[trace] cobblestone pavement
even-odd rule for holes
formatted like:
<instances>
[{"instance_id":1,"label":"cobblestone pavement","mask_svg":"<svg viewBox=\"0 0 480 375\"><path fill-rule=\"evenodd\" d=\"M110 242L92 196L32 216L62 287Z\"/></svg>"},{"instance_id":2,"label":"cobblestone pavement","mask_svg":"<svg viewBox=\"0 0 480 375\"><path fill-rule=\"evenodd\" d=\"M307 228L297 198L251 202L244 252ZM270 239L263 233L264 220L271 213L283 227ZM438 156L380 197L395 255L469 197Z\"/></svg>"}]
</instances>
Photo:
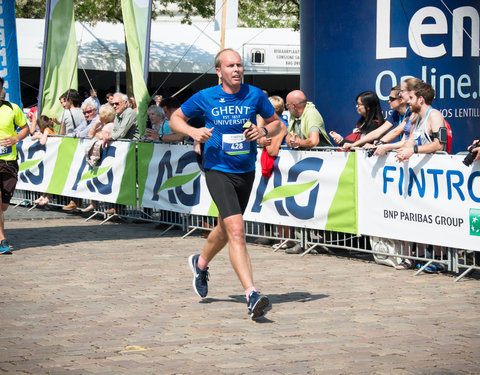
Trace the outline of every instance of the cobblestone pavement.
<instances>
[{"instance_id":1,"label":"cobblestone pavement","mask_svg":"<svg viewBox=\"0 0 480 375\"><path fill-rule=\"evenodd\" d=\"M187 257L201 248L205 240L196 235L181 239L182 232L171 232L161 238L154 224L138 224L86 222L81 218L46 212L53 219L33 220L12 210L7 217L6 233L17 249L13 254L0 256L0 276L3 283L0 300L0 373L17 374L367 374L480 374L480 294L478 278L465 278L454 284L454 276L424 274L414 277L412 271L399 271L364 260L322 254L303 257L272 252L268 247L249 245L257 287L270 296L273 307L261 322L252 322L248 317L242 289L229 263L227 251L222 251L210 266L210 294L201 301L192 290L192 276L187 264Z\"/></svg>"}]
</instances>

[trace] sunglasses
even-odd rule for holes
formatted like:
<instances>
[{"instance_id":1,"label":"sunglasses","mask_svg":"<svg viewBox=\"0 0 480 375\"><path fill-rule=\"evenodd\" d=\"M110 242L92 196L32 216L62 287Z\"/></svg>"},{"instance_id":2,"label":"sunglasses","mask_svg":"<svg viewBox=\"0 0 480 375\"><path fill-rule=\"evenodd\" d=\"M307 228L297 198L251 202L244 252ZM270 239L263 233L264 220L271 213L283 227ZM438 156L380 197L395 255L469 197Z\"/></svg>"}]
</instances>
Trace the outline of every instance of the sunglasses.
<instances>
[{"instance_id":1,"label":"sunglasses","mask_svg":"<svg viewBox=\"0 0 480 375\"><path fill-rule=\"evenodd\" d=\"M88 111L83 111L83 114L86 115L87 115L93 112L93 110L86 110Z\"/></svg>"},{"instance_id":2,"label":"sunglasses","mask_svg":"<svg viewBox=\"0 0 480 375\"><path fill-rule=\"evenodd\" d=\"M117 106L121 104L121 102L114 102L113 101L112 106Z\"/></svg>"},{"instance_id":3,"label":"sunglasses","mask_svg":"<svg viewBox=\"0 0 480 375\"><path fill-rule=\"evenodd\" d=\"M398 99L400 99L400 97L391 97L390 95L389 100L389 102L392 102Z\"/></svg>"}]
</instances>

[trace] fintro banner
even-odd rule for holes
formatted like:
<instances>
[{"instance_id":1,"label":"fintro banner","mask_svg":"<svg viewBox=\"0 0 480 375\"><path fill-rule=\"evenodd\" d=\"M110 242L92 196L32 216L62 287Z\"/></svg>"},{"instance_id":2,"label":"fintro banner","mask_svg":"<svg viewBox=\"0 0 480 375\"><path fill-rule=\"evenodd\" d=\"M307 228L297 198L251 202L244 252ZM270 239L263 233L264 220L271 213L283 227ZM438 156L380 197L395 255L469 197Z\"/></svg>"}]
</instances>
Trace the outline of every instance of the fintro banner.
<instances>
[{"instance_id":1,"label":"fintro banner","mask_svg":"<svg viewBox=\"0 0 480 375\"><path fill-rule=\"evenodd\" d=\"M398 163L395 159L395 154L391 153L383 157L367 157L365 152L359 152L357 157L358 173L358 198L359 232L364 234L420 243L475 250L480 249L480 166L478 162L467 168L462 162L464 155L413 155L407 163Z\"/></svg>"}]
</instances>

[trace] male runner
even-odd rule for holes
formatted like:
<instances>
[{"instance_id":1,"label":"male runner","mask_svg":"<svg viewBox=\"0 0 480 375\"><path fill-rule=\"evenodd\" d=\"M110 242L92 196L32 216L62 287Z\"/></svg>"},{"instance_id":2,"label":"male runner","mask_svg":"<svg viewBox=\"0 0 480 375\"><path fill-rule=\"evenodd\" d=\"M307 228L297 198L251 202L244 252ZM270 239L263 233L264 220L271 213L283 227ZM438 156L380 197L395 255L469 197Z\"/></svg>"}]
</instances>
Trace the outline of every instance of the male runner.
<instances>
[{"instance_id":1,"label":"male runner","mask_svg":"<svg viewBox=\"0 0 480 375\"><path fill-rule=\"evenodd\" d=\"M13 195L18 178L18 169L16 143L17 143L29 134L29 128L27 125L27 120L23 112L18 105L4 100L0 100L0 186L1 190L0 199L1 208L0 213L0 254L11 254L11 246L6 239L4 231L4 217L3 212L7 210L11 199ZM4 80L0 76L0 92L3 88ZM17 133L15 125L22 129Z\"/></svg>"},{"instance_id":2,"label":"male runner","mask_svg":"<svg viewBox=\"0 0 480 375\"><path fill-rule=\"evenodd\" d=\"M270 304L268 297L259 293L254 286L251 263L246 247L246 238L244 229L243 214L246 208L255 176L255 167L257 148L257 138L276 134L281 130L280 120L268 98L260 89L242 83L243 67L241 58L237 52L231 49L226 49L219 52L215 58L215 67L222 84L199 91L182 105L171 117L170 126L174 132L188 135L198 142L205 143L205 172L206 182L210 193L219 210L218 224L209 235L202 253L190 256L189 264L194 275L193 284L195 292L202 298L208 294L208 265L215 256L228 242L231 263L244 289L249 313L252 319L256 319L264 315L264 311ZM205 127L195 128L187 124L188 118L205 116ZM257 113L265 119L265 128L259 128L255 125Z\"/></svg>"}]
</instances>

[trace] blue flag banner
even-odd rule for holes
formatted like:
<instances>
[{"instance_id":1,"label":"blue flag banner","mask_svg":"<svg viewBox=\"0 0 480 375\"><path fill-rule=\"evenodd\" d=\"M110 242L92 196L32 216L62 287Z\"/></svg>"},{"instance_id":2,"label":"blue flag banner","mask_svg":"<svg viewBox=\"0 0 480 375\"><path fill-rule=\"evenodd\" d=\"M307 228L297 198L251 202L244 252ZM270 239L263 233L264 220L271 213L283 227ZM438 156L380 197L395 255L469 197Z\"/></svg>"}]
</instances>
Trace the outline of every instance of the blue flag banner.
<instances>
[{"instance_id":1,"label":"blue flag banner","mask_svg":"<svg viewBox=\"0 0 480 375\"><path fill-rule=\"evenodd\" d=\"M385 116L390 113L388 98L392 87L409 77L416 77L432 85L436 93L432 106L440 111L451 126L453 133L453 153L464 151L480 134L480 0L348 0L332 2L325 0L302 0L301 15L301 86L310 101L314 102L324 119L327 130L334 130L343 135L350 134L359 116L355 107L355 96L364 91L374 91L380 99Z\"/></svg>"},{"instance_id":2,"label":"blue flag banner","mask_svg":"<svg viewBox=\"0 0 480 375\"><path fill-rule=\"evenodd\" d=\"M16 33L15 8L15 1L0 1L0 76L4 78L4 88L6 92L5 100L12 102L22 107L20 91L17 38Z\"/></svg>"}]
</instances>

